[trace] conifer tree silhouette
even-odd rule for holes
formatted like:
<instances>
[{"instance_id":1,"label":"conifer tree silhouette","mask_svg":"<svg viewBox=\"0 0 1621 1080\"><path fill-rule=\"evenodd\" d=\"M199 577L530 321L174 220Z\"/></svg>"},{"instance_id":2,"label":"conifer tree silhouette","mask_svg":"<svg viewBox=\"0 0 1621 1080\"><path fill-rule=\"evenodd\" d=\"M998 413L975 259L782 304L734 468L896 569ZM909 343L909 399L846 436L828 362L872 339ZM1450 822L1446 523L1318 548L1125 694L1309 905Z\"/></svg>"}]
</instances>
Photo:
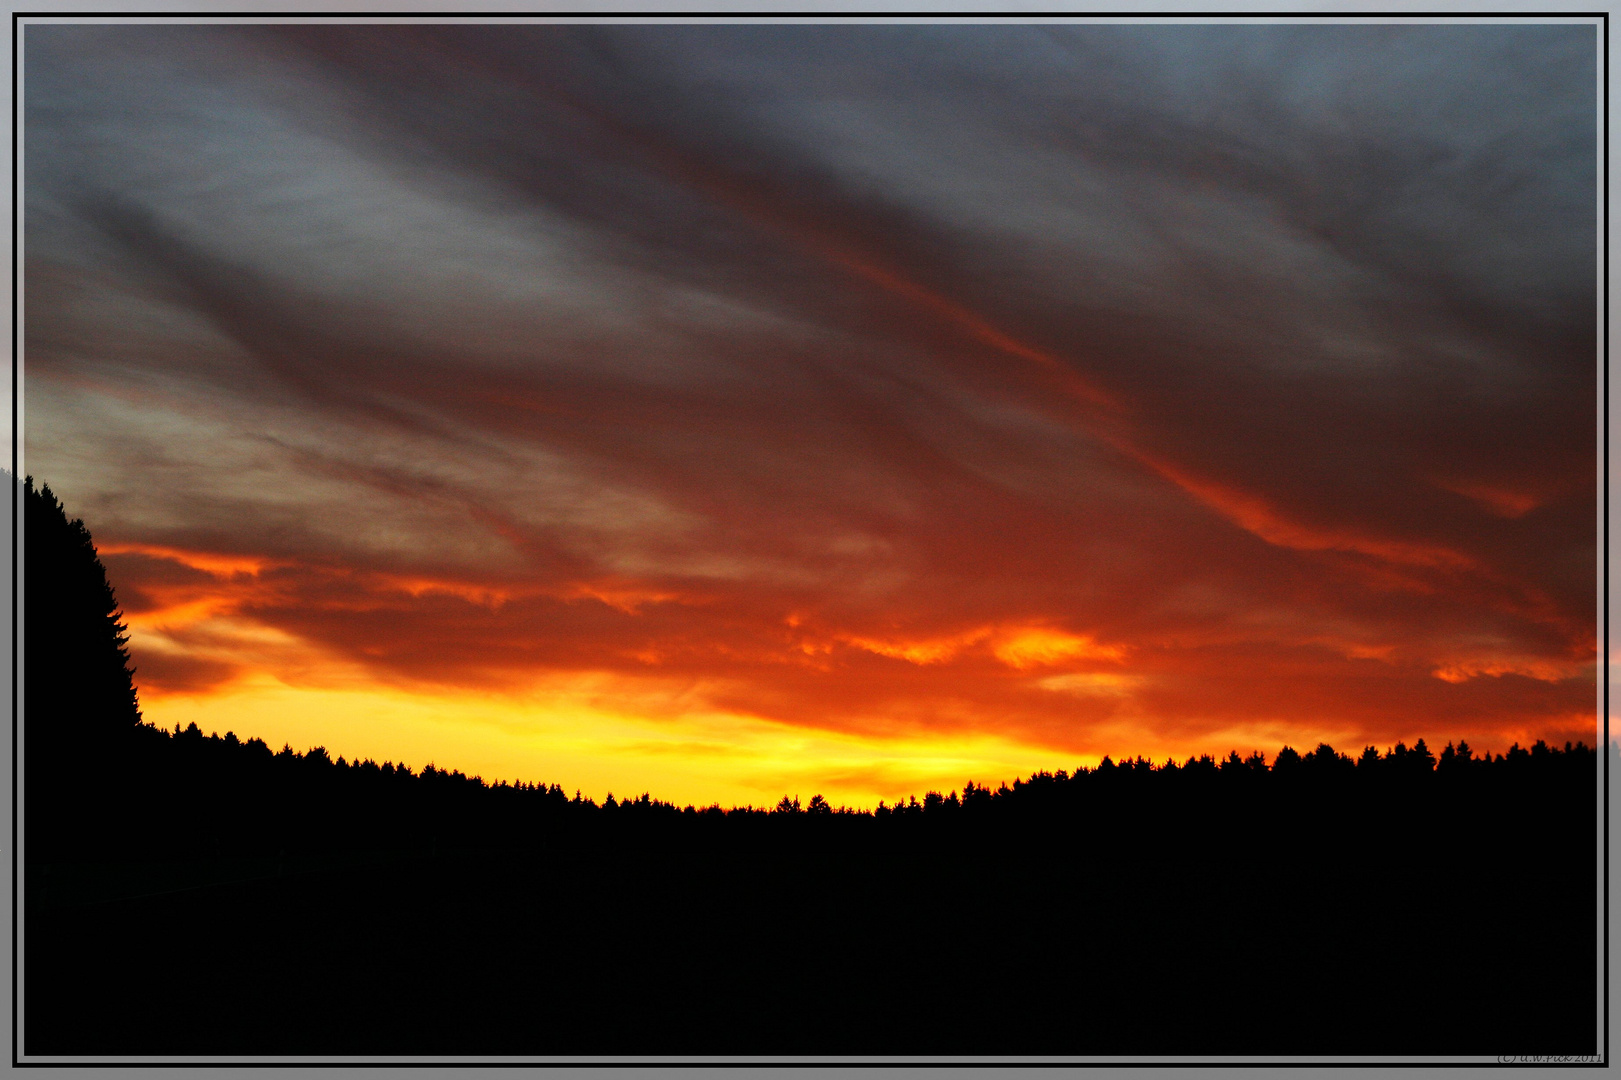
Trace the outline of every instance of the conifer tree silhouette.
<instances>
[{"instance_id":1,"label":"conifer tree silhouette","mask_svg":"<svg viewBox=\"0 0 1621 1080\"><path fill-rule=\"evenodd\" d=\"M30 858L44 857L86 826L84 801L71 792L97 783L142 722L121 611L89 532L81 519L71 519L47 484L36 488L30 475L24 482L23 529L23 758Z\"/></svg>"}]
</instances>

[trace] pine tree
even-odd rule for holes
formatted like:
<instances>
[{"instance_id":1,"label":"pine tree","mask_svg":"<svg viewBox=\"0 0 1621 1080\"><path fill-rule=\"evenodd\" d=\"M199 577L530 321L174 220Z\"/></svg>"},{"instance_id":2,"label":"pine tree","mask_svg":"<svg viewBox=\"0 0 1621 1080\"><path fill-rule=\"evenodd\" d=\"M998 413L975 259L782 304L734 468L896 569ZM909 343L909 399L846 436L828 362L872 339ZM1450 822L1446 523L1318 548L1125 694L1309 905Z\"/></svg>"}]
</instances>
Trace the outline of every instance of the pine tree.
<instances>
[{"instance_id":1,"label":"pine tree","mask_svg":"<svg viewBox=\"0 0 1621 1080\"><path fill-rule=\"evenodd\" d=\"M47 745L59 738L69 745L81 745L86 738L102 741L140 723L141 717L127 649L127 633L119 606L89 532L81 519L70 519L48 485L35 489L30 476L25 482L24 529L24 624L26 715L33 718L29 735L44 721L51 727L41 730L41 742Z\"/></svg>"},{"instance_id":2,"label":"pine tree","mask_svg":"<svg viewBox=\"0 0 1621 1080\"><path fill-rule=\"evenodd\" d=\"M63 844L82 839L90 817L83 793L87 786L97 790L142 722L120 608L84 521L70 518L48 485L35 488L32 477L24 480L22 566L23 756L30 859L60 856Z\"/></svg>"}]
</instances>

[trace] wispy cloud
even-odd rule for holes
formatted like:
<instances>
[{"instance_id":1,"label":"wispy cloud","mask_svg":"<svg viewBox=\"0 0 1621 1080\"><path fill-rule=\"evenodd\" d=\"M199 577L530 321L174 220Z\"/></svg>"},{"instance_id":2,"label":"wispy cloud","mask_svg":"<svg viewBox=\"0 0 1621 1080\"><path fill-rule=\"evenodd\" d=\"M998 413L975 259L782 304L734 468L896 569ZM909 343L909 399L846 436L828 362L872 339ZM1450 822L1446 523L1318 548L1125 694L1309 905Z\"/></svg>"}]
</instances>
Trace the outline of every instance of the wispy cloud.
<instances>
[{"instance_id":1,"label":"wispy cloud","mask_svg":"<svg viewBox=\"0 0 1621 1080\"><path fill-rule=\"evenodd\" d=\"M125 604L150 711L261 687L376 687L485 701L581 677L673 733L699 713L753 718L763 732L915 748L989 735L1040 754L1222 751L1235 736L1371 740L1456 733L1481 746L1539 730L1568 732L1593 695L1596 54L1592 28L1569 26L28 26L26 33L26 462L92 524ZM724 744L690 733L643 741L665 763ZM849 778L884 766L825 762Z\"/></svg>"}]
</instances>

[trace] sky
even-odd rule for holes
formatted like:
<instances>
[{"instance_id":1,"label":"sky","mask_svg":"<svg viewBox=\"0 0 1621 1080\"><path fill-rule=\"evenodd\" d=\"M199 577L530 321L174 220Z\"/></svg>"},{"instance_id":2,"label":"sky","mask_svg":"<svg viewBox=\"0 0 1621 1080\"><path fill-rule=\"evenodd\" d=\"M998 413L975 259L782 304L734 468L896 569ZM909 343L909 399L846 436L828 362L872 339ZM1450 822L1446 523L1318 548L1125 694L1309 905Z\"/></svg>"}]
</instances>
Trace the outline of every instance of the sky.
<instances>
[{"instance_id":1,"label":"sky","mask_svg":"<svg viewBox=\"0 0 1621 1080\"><path fill-rule=\"evenodd\" d=\"M1477 749L1596 738L1598 565L1596 43L1592 25L27 25L23 38L23 466L90 526L126 616L145 718L345 754L685 803L762 804L818 791L850 806L1118 758L1468 740Z\"/></svg>"}]
</instances>

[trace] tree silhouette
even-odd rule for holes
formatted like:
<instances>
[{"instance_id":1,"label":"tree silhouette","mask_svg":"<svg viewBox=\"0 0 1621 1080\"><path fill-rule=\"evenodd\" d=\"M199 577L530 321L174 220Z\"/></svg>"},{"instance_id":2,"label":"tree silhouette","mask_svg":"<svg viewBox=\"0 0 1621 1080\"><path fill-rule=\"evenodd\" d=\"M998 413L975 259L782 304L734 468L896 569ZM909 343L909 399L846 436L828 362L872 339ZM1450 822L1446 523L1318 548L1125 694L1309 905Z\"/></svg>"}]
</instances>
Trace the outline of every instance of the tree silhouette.
<instances>
[{"instance_id":1,"label":"tree silhouette","mask_svg":"<svg viewBox=\"0 0 1621 1080\"><path fill-rule=\"evenodd\" d=\"M70 835L93 827L91 809L69 789L89 783L97 785L140 726L141 718L121 611L89 532L81 519L71 519L48 485L35 488L31 475L24 480L22 613L23 617L23 748L28 842L41 846L34 856L45 855Z\"/></svg>"},{"instance_id":2,"label":"tree silhouette","mask_svg":"<svg viewBox=\"0 0 1621 1080\"><path fill-rule=\"evenodd\" d=\"M47 484L36 489L30 476L24 483L24 589L25 701L37 750L47 745L84 743L133 728L141 719L121 611L90 534L81 519L68 519L65 509Z\"/></svg>"}]
</instances>

